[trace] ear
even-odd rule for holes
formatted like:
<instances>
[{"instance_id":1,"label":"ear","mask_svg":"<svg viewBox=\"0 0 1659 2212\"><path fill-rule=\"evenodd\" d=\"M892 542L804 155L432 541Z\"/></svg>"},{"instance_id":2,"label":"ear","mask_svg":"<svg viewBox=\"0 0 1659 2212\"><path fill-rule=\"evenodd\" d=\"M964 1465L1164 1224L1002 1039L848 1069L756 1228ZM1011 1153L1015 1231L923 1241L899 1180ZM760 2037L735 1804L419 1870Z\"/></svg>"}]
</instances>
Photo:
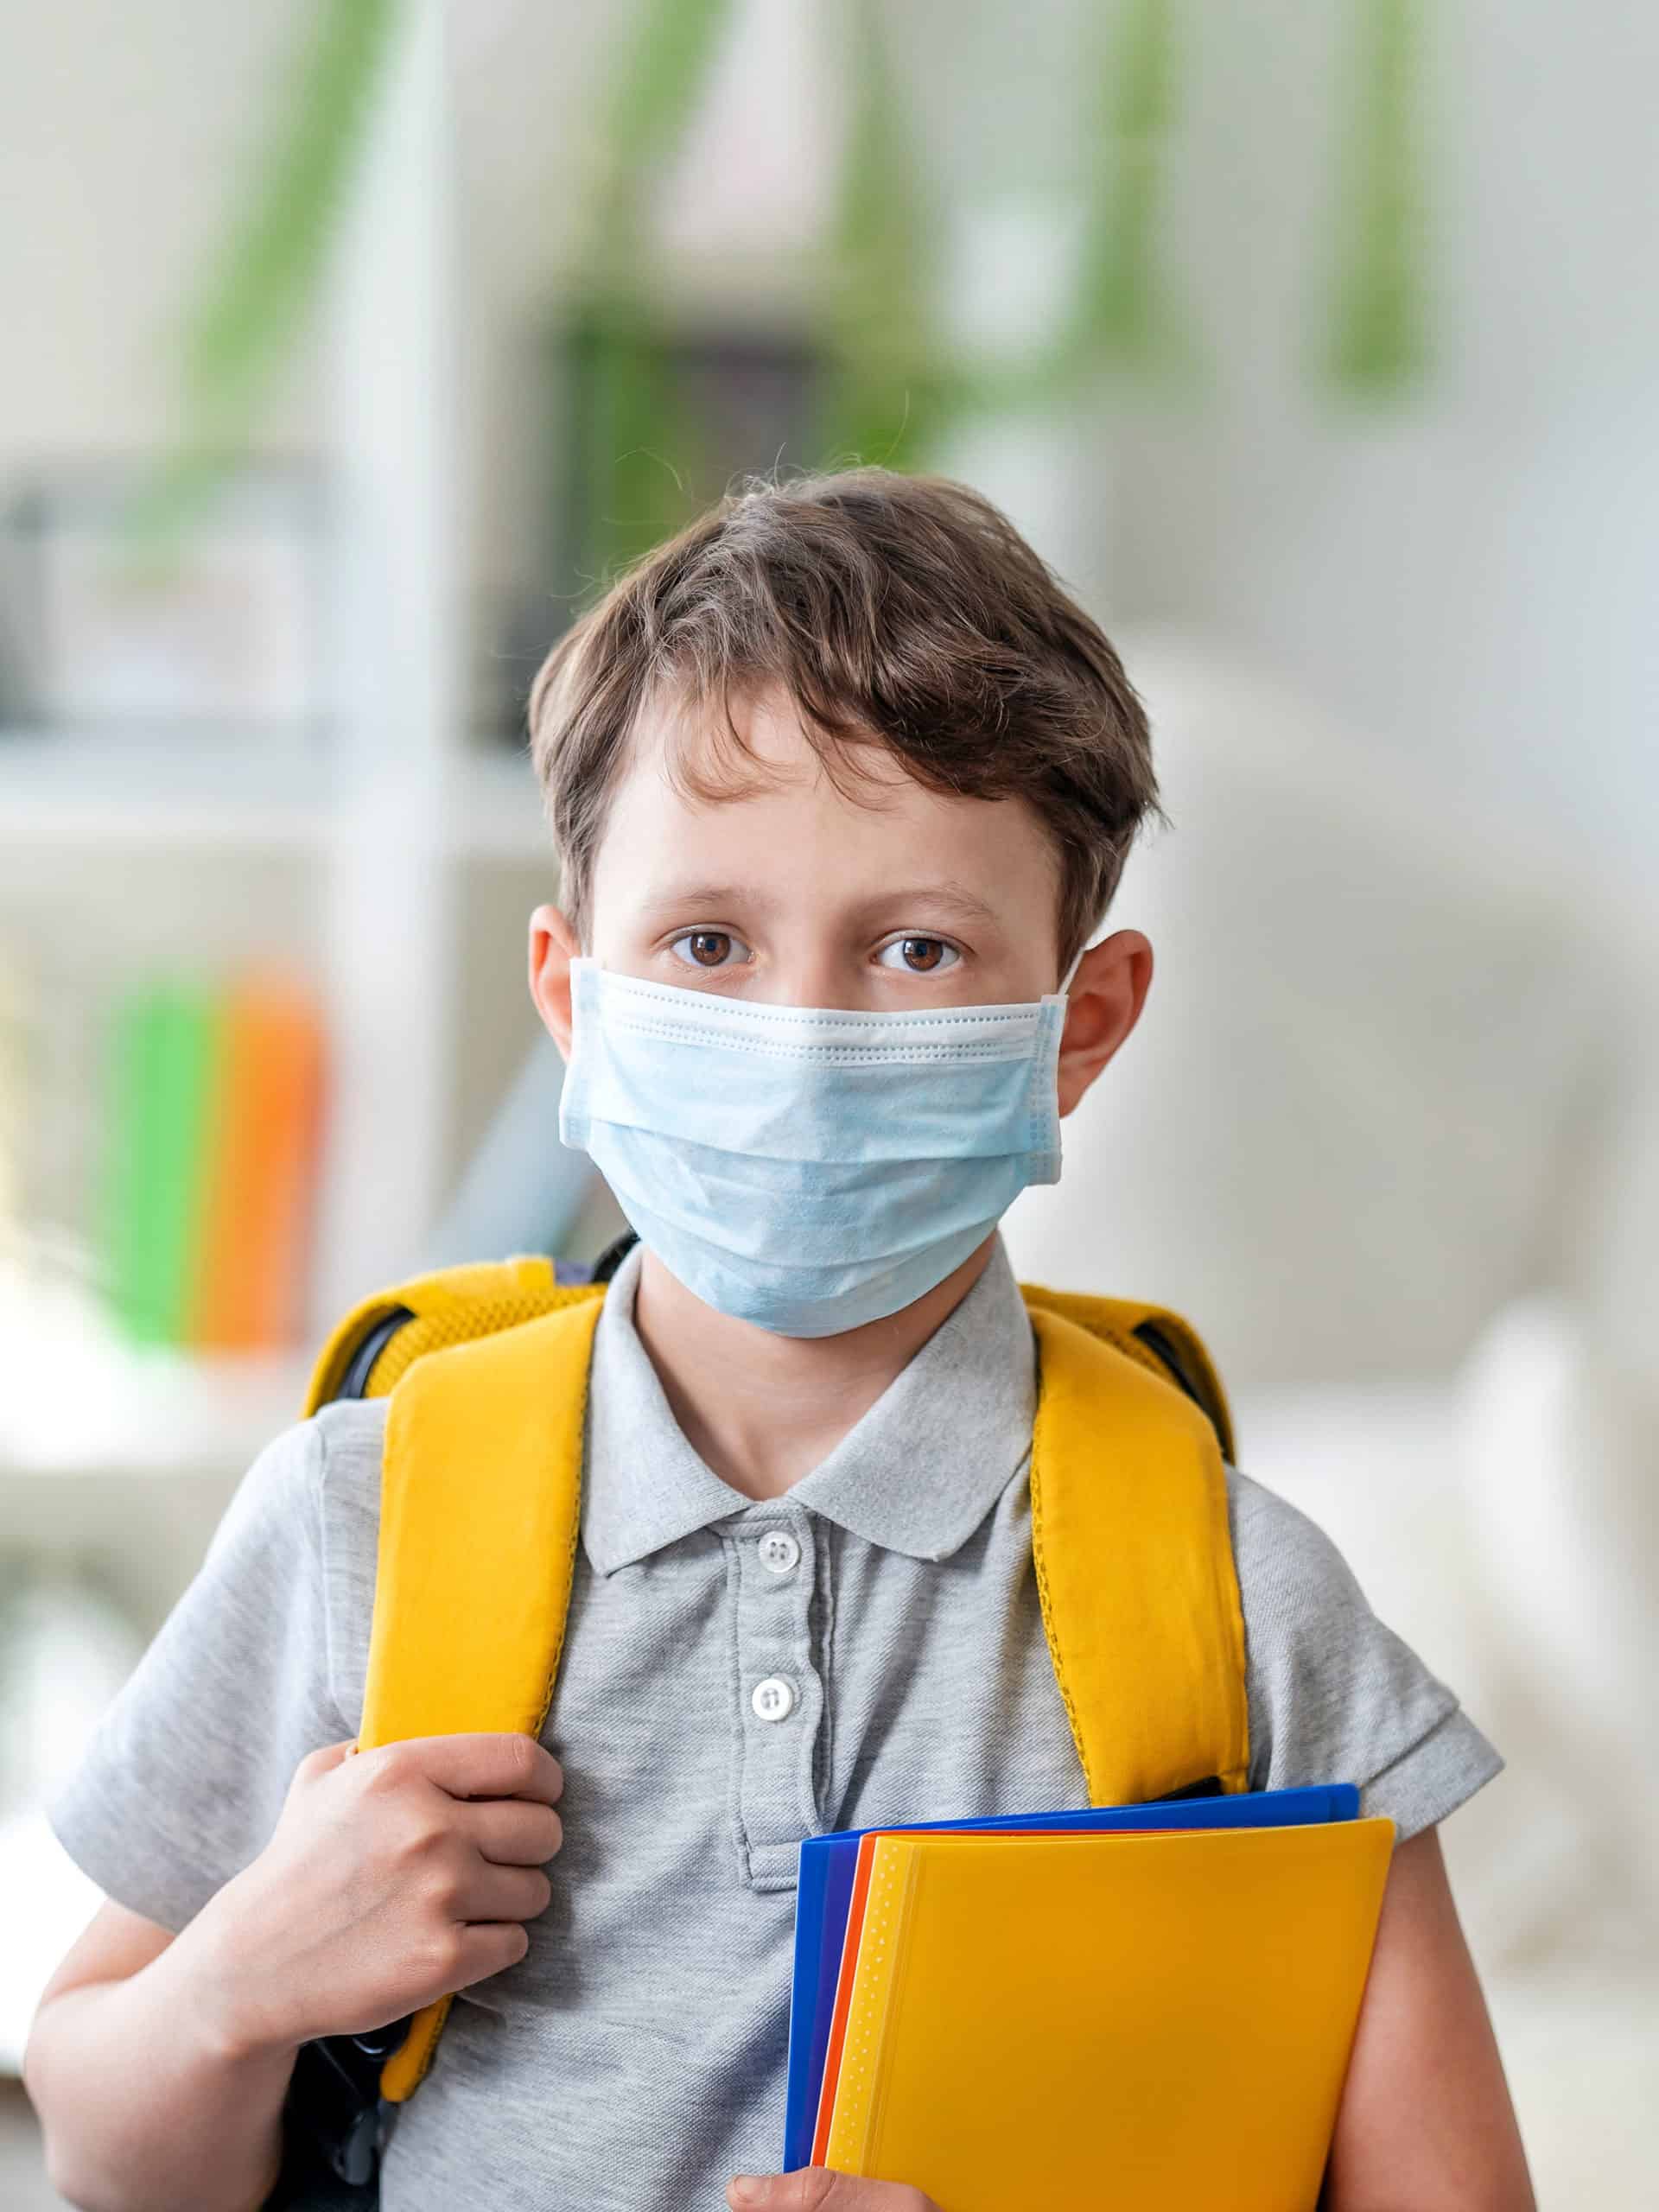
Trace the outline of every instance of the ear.
<instances>
[{"instance_id":1,"label":"ear","mask_svg":"<svg viewBox=\"0 0 1659 2212\"><path fill-rule=\"evenodd\" d=\"M1149 940L1139 931L1122 929L1084 953L1069 989L1069 1003L1060 1042L1057 1069L1058 1110L1063 1116L1071 1113L1132 1030L1141 1013L1151 980L1154 959Z\"/></svg>"},{"instance_id":2,"label":"ear","mask_svg":"<svg viewBox=\"0 0 1659 2212\"><path fill-rule=\"evenodd\" d=\"M529 937L529 981L531 994L543 1023L568 1062L571 1052L572 1022L569 971L571 961L580 956L581 946L569 920L556 907L545 904L538 906L531 916Z\"/></svg>"}]
</instances>

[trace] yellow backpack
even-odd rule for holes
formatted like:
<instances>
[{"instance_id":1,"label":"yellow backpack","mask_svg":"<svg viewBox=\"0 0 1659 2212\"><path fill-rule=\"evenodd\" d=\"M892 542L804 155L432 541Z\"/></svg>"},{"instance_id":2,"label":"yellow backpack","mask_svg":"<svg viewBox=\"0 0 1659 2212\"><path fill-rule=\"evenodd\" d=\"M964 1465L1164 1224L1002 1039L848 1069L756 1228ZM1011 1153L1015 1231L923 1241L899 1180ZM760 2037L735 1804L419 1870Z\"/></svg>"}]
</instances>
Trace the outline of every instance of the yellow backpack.
<instances>
[{"instance_id":1,"label":"yellow backpack","mask_svg":"<svg viewBox=\"0 0 1659 2212\"><path fill-rule=\"evenodd\" d=\"M375 1599L359 1747L455 1731L518 1731L539 1736L554 1694L578 1539L587 1376L604 1281L567 1282L539 1255L454 1268L407 1282L359 1306L336 1329L317 1362L305 1412L341 1397L388 1396ZM1230 1413L1205 1345L1184 1319L1158 1306L1021 1286L1037 1339L1039 1389L1030 1475L1033 1560L1047 1642L1092 1806L1245 1789L1249 1758L1243 1625L1229 1530L1224 1459L1233 1457ZM326 2137L332 2174L371 2193L327 2201L372 2204L374 2166L393 2113L425 2076L452 1999L446 1997L371 2037L328 2038L302 2054L289 2119ZM330 2120L315 2110L320 2082L338 2108Z\"/></svg>"}]
</instances>

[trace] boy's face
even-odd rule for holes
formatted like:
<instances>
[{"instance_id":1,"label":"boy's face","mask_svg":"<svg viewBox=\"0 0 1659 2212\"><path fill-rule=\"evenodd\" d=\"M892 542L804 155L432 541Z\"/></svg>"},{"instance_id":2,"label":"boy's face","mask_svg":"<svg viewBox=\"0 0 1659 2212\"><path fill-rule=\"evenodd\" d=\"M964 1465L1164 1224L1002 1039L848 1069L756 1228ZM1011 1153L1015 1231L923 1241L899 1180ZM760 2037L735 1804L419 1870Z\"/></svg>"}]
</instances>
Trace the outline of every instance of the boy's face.
<instances>
[{"instance_id":1,"label":"boy's face","mask_svg":"<svg viewBox=\"0 0 1659 2212\"><path fill-rule=\"evenodd\" d=\"M1049 833L1025 801L962 797L924 787L877 745L857 753L848 793L837 790L807 740L786 692L733 701L733 717L761 769L730 795L708 800L681 793L665 770L662 726L643 726L614 790L591 882L588 950L607 970L760 1002L861 1010L921 1010L938 1006L1030 1001L1059 987L1058 863ZM1084 957L1061 1049L1061 1111L1068 1110L1133 1024L1150 977L1150 947L1138 931L1122 931ZM569 1042L569 959L580 949L566 918L544 906L531 918L531 985L544 1021L567 1054ZM727 764L711 760L711 784Z\"/></svg>"}]
</instances>

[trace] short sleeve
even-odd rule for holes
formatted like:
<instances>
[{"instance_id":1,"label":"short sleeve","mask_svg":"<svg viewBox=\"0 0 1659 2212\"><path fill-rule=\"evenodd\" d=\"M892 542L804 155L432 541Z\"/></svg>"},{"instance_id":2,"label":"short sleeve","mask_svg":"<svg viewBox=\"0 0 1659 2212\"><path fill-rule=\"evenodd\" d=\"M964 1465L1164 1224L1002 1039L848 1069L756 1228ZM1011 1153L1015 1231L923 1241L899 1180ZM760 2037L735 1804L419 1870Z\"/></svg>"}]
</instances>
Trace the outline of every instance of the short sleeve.
<instances>
[{"instance_id":1,"label":"short sleeve","mask_svg":"<svg viewBox=\"0 0 1659 2212\"><path fill-rule=\"evenodd\" d=\"M1503 1758L1462 1708L1456 1695L1371 1610L1351 1570L1331 1539L1300 1510L1248 1476L1229 1468L1229 1504L1245 1628L1253 1790L1347 1781L1360 1787L1362 1813L1393 1818L1399 1843L1445 1817L1503 1769Z\"/></svg>"},{"instance_id":2,"label":"short sleeve","mask_svg":"<svg viewBox=\"0 0 1659 2212\"><path fill-rule=\"evenodd\" d=\"M314 1420L282 1433L253 1462L232 1498L200 1568L100 1721L82 1760L46 1810L60 1844L110 1897L176 1933L264 1848L274 1829L296 1765L312 1749L352 1734L331 1694L327 1610L320 1525L321 1436Z\"/></svg>"}]
</instances>

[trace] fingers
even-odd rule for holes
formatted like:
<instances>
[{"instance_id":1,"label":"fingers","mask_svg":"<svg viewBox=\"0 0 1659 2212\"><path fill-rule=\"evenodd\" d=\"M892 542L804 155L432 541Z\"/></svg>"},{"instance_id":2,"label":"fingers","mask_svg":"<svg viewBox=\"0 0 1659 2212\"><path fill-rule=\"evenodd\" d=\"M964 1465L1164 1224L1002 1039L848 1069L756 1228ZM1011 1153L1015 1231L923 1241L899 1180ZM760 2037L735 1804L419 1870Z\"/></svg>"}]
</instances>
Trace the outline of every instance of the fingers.
<instances>
[{"instance_id":1,"label":"fingers","mask_svg":"<svg viewBox=\"0 0 1659 2212\"><path fill-rule=\"evenodd\" d=\"M524 1956L530 1941L527 1931L518 1921L465 1924L454 1930L450 1948L437 1980L443 1991L454 1991L486 1979L518 1962Z\"/></svg>"},{"instance_id":2,"label":"fingers","mask_svg":"<svg viewBox=\"0 0 1659 2212\"><path fill-rule=\"evenodd\" d=\"M467 1871L445 1889L444 1910L452 1920L471 1923L536 1918L544 1911L551 1897L551 1885L548 1876L539 1866L501 1866L474 1860Z\"/></svg>"},{"instance_id":3,"label":"fingers","mask_svg":"<svg viewBox=\"0 0 1659 2212\"><path fill-rule=\"evenodd\" d=\"M530 1866L544 1865L562 1847L563 1830L560 1815L549 1805L513 1798L471 1801L456 1808L457 1825L485 1859L499 1865Z\"/></svg>"},{"instance_id":4,"label":"fingers","mask_svg":"<svg viewBox=\"0 0 1659 2212\"><path fill-rule=\"evenodd\" d=\"M535 1738L517 1732L478 1732L407 1738L362 1754L365 1766L378 1766L391 1775L417 1773L456 1798L524 1798L551 1806L563 1791L563 1772L557 1760Z\"/></svg>"},{"instance_id":5,"label":"fingers","mask_svg":"<svg viewBox=\"0 0 1659 2212\"><path fill-rule=\"evenodd\" d=\"M933 2201L914 2187L889 2182L859 2178L825 2168L804 2167L783 2175L735 2175L727 2186L728 2204L736 2212L939 2212Z\"/></svg>"}]
</instances>

